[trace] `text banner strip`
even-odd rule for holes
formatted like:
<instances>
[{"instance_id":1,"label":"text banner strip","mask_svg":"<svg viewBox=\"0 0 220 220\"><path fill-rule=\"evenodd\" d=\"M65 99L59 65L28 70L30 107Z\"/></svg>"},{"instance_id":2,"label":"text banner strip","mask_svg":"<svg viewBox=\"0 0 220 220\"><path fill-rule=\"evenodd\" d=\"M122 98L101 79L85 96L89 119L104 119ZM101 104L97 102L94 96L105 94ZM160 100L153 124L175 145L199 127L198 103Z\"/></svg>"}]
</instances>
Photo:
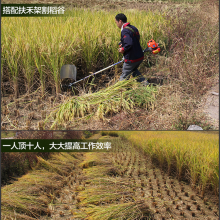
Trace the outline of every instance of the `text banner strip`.
<instances>
[{"instance_id":1,"label":"text banner strip","mask_svg":"<svg viewBox=\"0 0 220 220\"><path fill-rule=\"evenodd\" d=\"M65 12L65 8L63 5L55 4L31 4L1 4L1 17L48 17L59 16L63 16Z\"/></svg>"},{"instance_id":2,"label":"text banner strip","mask_svg":"<svg viewBox=\"0 0 220 220\"><path fill-rule=\"evenodd\" d=\"M95 152L107 152L112 150L111 141L107 140L80 139L63 140L63 139L30 139L2 139L1 142L1 152Z\"/></svg>"}]
</instances>

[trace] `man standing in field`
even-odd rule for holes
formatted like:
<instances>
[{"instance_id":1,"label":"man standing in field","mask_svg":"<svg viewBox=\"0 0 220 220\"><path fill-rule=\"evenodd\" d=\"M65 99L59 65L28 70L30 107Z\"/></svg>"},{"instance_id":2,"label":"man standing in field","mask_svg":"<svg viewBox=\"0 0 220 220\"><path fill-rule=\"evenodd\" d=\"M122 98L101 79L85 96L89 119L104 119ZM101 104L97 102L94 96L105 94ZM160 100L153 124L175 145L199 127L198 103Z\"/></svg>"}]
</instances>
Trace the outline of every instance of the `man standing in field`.
<instances>
[{"instance_id":1,"label":"man standing in field","mask_svg":"<svg viewBox=\"0 0 220 220\"><path fill-rule=\"evenodd\" d=\"M140 38L139 32L137 28L127 23L127 17L123 14L121 13L116 15L115 20L116 24L121 30L121 46L119 49L119 53L122 53L124 56L124 62L122 71L122 75L120 77L120 81L125 80L123 79L129 78L129 77L132 72L133 77L138 77L137 81L142 83L145 79L138 70L139 65L143 62L144 56L144 54L141 47L139 42ZM146 80L145 82L146 86L148 83Z\"/></svg>"}]
</instances>

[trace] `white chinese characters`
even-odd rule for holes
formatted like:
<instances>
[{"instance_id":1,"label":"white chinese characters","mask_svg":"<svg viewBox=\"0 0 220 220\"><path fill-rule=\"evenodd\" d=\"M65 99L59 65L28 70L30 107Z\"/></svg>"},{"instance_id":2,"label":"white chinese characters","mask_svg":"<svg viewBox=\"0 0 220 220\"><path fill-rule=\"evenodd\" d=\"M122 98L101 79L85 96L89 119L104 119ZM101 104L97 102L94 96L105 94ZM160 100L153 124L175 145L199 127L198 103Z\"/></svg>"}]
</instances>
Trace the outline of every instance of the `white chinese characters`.
<instances>
[{"instance_id":1,"label":"white chinese characters","mask_svg":"<svg viewBox=\"0 0 220 220\"><path fill-rule=\"evenodd\" d=\"M63 14L64 14L65 10L66 9L62 6L26 6L3 6L3 15L26 15L24 14L31 15L51 15L58 14L56 15Z\"/></svg>"}]
</instances>

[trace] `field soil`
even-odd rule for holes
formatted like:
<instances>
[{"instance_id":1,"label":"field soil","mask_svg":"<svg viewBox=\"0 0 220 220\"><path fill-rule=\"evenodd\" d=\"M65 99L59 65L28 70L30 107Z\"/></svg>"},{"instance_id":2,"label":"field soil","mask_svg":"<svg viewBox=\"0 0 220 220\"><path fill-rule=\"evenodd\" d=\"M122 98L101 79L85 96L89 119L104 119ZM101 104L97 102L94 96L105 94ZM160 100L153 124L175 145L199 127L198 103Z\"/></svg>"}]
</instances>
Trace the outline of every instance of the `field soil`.
<instances>
[{"instance_id":1,"label":"field soil","mask_svg":"<svg viewBox=\"0 0 220 220\"><path fill-rule=\"evenodd\" d=\"M199 193L197 187L193 188L185 182L180 182L175 178L175 174L168 176L165 169L160 167L139 149L132 146L128 142L123 140L123 145L120 138L111 137L112 147L115 149L112 152L100 153L91 152L82 154L79 161L64 179L62 188L53 192L53 198L52 202L48 204L47 215L42 215L37 218L42 220L51 219L132 219L215 219L219 219L218 197L207 192L203 198ZM62 185L59 178L53 180L53 185ZM101 138L109 139L110 137L105 136ZM41 196L45 195L50 196L42 192ZM100 137L97 133L95 139Z\"/></svg>"},{"instance_id":2,"label":"field soil","mask_svg":"<svg viewBox=\"0 0 220 220\"><path fill-rule=\"evenodd\" d=\"M25 95L15 100L13 95L2 97L2 130L42 130L42 126L47 117L53 112L56 107L63 103L66 99L72 96L68 93L63 93L58 96L53 96L46 94L42 99L39 94L36 92L29 95ZM141 108L137 108L131 113L123 111L108 117L104 120L99 120L91 118L90 120L80 120L71 124L71 121L67 127L56 127L55 130L64 130L62 129L71 130L166 130L170 130L170 125L167 125L168 129L164 124L159 124L157 111L151 110L150 111ZM219 96L217 95L219 91L219 84L215 84L206 94L202 96L199 105L190 111L198 112L198 114L203 115L201 118L201 123L205 123L208 122L210 128L217 131L219 128ZM46 124L44 129L48 130L53 122L51 119Z\"/></svg>"}]
</instances>

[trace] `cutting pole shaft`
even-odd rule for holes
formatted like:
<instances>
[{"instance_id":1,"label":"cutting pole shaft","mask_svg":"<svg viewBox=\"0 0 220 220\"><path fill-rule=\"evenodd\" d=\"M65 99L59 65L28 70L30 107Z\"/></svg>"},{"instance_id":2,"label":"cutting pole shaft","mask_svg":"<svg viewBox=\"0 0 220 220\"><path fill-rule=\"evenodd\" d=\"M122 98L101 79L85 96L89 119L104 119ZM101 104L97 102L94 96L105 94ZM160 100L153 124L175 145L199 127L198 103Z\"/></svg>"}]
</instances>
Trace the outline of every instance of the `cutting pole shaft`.
<instances>
[{"instance_id":1,"label":"cutting pole shaft","mask_svg":"<svg viewBox=\"0 0 220 220\"><path fill-rule=\"evenodd\" d=\"M123 62L124 61L124 57L122 60L105 68L94 73L84 78L70 84L69 83L69 87L70 87L75 84L85 79L97 74L110 68L118 64ZM143 49L143 53L152 51L152 49L148 47L144 50Z\"/></svg>"},{"instance_id":2,"label":"cutting pole shaft","mask_svg":"<svg viewBox=\"0 0 220 220\"><path fill-rule=\"evenodd\" d=\"M110 68L124 61L122 60L118 62L107 67L92 74L84 78L70 84L69 86L71 86L85 79L97 74Z\"/></svg>"}]
</instances>

